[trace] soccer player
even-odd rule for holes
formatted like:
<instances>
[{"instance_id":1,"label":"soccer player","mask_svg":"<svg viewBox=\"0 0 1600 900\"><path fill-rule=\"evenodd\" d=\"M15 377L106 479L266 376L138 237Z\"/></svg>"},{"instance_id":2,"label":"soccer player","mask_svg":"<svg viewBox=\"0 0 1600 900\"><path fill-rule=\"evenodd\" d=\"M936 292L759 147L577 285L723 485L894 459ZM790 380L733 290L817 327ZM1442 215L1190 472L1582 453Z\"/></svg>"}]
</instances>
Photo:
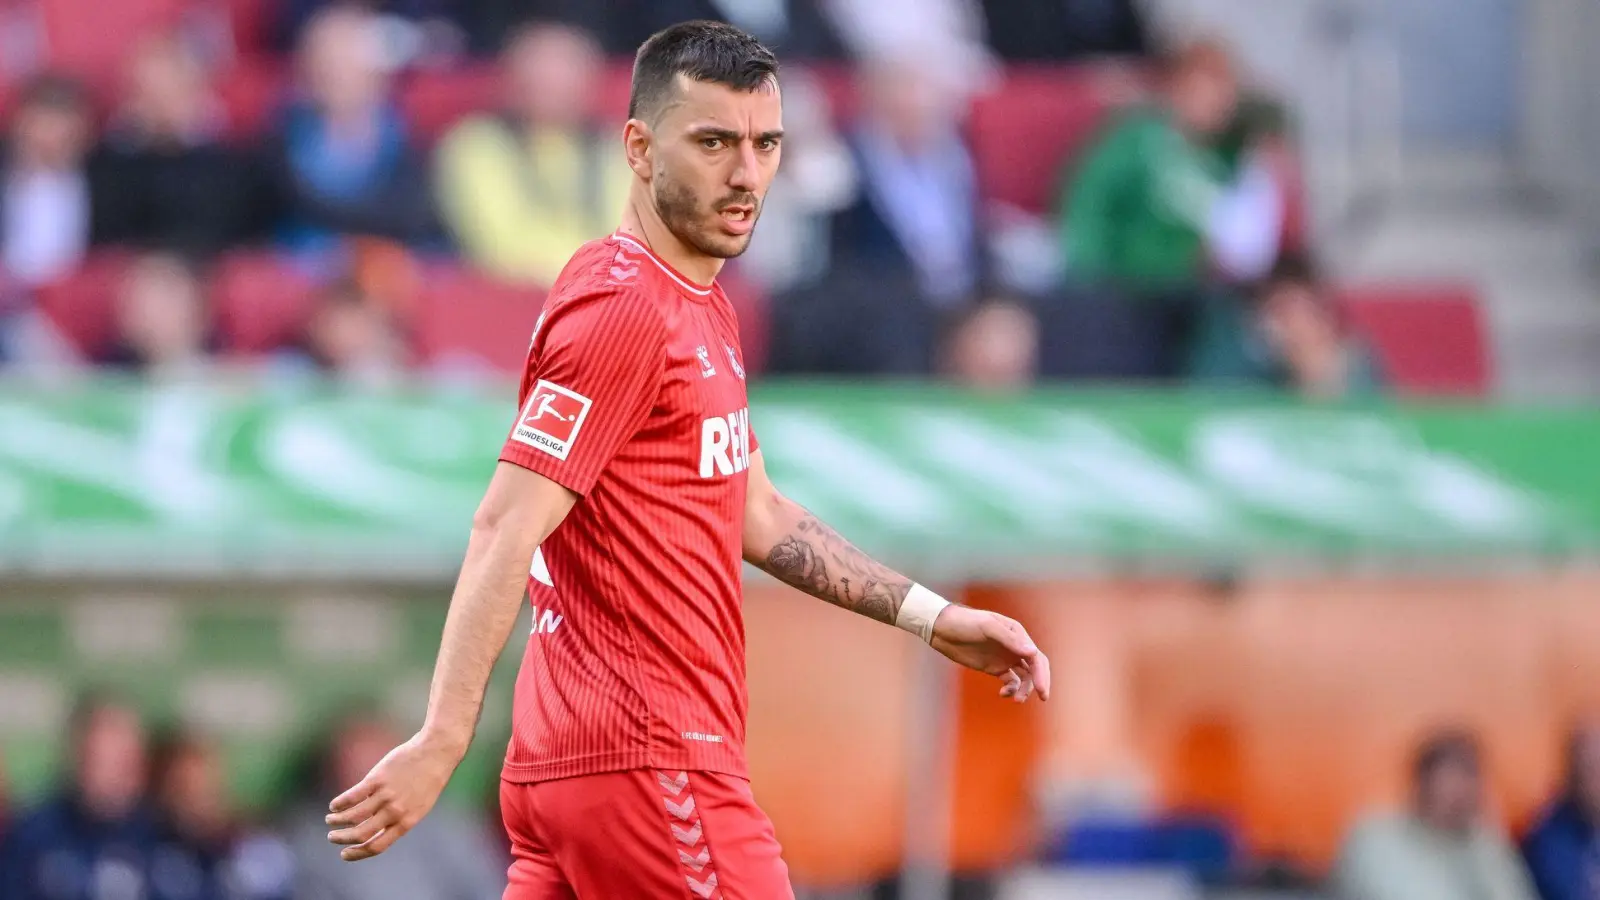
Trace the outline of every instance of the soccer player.
<instances>
[{"instance_id":1,"label":"soccer player","mask_svg":"<svg viewBox=\"0 0 1600 900\"><path fill-rule=\"evenodd\" d=\"M501 801L513 848L507 900L706 898L768 900L793 897L771 824L752 798L744 754L747 697L740 583L742 559L811 595L915 634L949 659L1000 678L1002 695L1021 701L1050 693L1049 663L1017 621L952 603L862 553L769 482L748 410L735 316L716 278L724 261L745 251L778 164L783 134L776 60L758 41L728 25L695 21L660 31L638 51L622 148L636 178L618 231L581 248L561 273L533 335L520 392L520 407L474 524L446 622L423 727L329 805L330 838L352 862L380 855L429 811L469 746L493 664L508 638L526 589L536 611L514 699L514 728L503 770Z\"/></svg>"}]
</instances>

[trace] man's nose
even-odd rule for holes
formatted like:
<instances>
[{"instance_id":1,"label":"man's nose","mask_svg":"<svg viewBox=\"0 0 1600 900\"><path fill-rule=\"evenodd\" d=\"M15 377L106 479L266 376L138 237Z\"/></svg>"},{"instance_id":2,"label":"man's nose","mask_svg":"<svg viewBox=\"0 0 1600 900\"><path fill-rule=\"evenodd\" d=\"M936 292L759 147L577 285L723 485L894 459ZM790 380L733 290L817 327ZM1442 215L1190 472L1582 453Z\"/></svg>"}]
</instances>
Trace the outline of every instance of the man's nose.
<instances>
[{"instance_id":1,"label":"man's nose","mask_svg":"<svg viewBox=\"0 0 1600 900\"><path fill-rule=\"evenodd\" d=\"M740 143L737 163L729 179L729 187L742 192L754 193L759 183L759 161L753 146L747 142Z\"/></svg>"}]
</instances>

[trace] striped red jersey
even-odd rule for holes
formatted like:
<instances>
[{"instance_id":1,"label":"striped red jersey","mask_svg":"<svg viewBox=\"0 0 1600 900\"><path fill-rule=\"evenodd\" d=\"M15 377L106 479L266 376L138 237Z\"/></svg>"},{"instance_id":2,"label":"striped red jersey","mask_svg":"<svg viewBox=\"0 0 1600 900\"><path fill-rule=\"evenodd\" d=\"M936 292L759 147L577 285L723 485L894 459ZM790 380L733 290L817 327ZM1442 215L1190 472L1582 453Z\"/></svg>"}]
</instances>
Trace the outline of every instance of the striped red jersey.
<instances>
[{"instance_id":1,"label":"striped red jersey","mask_svg":"<svg viewBox=\"0 0 1600 900\"><path fill-rule=\"evenodd\" d=\"M630 236L617 234L581 247L554 284L532 339L520 392L519 413L500 458L548 477L581 497L534 557L528 584L535 615L515 692L513 731L503 771L510 781L538 781L641 767L711 771L747 777L744 750L747 698L741 594L742 532L749 455L758 447L750 428L736 317L720 286L695 285Z\"/></svg>"}]
</instances>

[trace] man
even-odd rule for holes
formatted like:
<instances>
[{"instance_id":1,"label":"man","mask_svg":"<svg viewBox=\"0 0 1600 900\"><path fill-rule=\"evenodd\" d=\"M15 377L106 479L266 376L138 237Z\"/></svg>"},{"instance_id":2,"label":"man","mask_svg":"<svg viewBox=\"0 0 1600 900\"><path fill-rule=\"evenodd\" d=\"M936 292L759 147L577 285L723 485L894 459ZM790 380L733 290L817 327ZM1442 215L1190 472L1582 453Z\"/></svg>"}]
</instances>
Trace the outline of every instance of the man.
<instances>
[{"instance_id":1,"label":"man","mask_svg":"<svg viewBox=\"0 0 1600 900\"><path fill-rule=\"evenodd\" d=\"M514 729L504 770L502 804L515 853L506 897L522 900L685 897L778 898L793 896L771 824L753 802L744 755L746 693L740 589L741 557L814 596L917 634L951 659L1002 678L1004 696L1049 695L1049 664L1016 621L955 605L869 558L771 486L749 420L735 317L715 278L724 262L745 250L779 160L783 127L774 56L757 41L731 26L696 21L659 32L638 51L623 146L635 179L619 231L580 250L555 285L533 336L517 419L477 516L445 629L423 728L331 804L330 837L347 861L370 858L386 850L430 810L471 740L490 670L516 618L525 584L537 610L517 690Z\"/></svg>"},{"instance_id":2,"label":"man","mask_svg":"<svg viewBox=\"0 0 1600 900\"><path fill-rule=\"evenodd\" d=\"M1404 814L1365 822L1350 836L1334 874L1335 895L1343 900L1534 900L1533 889L1512 847L1484 814L1485 801L1480 752L1475 738L1466 733L1444 730L1423 743L1413 764L1414 809Z\"/></svg>"},{"instance_id":3,"label":"man","mask_svg":"<svg viewBox=\"0 0 1600 900\"><path fill-rule=\"evenodd\" d=\"M1529 869L1542 900L1600 900L1600 724L1588 723L1574 731L1568 744L1567 775L1563 793L1540 818L1526 838L1523 849Z\"/></svg>"},{"instance_id":4,"label":"man","mask_svg":"<svg viewBox=\"0 0 1600 900\"><path fill-rule=\"evenodd\" d=\"M146 733L138 712L113 697L94 694L81 699L69 720L67 780L59 792L17 820L0 857L0 900L92 900L103 897L143 897L150 888L150 863L157 832L143 800L146 784Z\"/></svg>"},{"instance_id":5,"label":"man","mask_svg":"<svg viewBox=\"0 0 1600 900\"><path fill-rule=\"evenodd\" d=\"M508 41L503 62L508 91L505 113L476 115L455 127L440 144L436 166L439 205L457 242L475 265L506 279L549 288L579 246L610 231L631 187L632 175L622 161L606 151L613 139L589 120L594 96L601 82L603 58L595 39L578 28L552 23L533 23L517 31Z\"/></svg>"}]
</instances>

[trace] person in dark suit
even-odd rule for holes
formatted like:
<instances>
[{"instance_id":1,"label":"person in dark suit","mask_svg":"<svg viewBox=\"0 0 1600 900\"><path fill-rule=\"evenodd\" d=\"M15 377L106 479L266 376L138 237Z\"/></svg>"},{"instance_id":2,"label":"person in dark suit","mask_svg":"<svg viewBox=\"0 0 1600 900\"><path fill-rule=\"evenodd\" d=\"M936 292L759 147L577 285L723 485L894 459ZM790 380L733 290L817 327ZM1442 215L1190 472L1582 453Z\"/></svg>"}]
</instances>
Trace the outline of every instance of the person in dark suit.
<instances>
[{"instance_id":1,"label":"person in dark suit","mask_svg":"<svg viewBox=\"0 0 1600 900\"><path fill-rule=\"evenodd\" d=\"M841 374L928 374L946 327L984 293L987 271L973 162L960 126L960 109L925 63L902 59L876 61L863 68L863 92L867 112L847 137L859 176L856 200L831 217L829 249L831 269L820 281L779 300L774 366L780 369Z\"/></svg>"}]
</instances>

